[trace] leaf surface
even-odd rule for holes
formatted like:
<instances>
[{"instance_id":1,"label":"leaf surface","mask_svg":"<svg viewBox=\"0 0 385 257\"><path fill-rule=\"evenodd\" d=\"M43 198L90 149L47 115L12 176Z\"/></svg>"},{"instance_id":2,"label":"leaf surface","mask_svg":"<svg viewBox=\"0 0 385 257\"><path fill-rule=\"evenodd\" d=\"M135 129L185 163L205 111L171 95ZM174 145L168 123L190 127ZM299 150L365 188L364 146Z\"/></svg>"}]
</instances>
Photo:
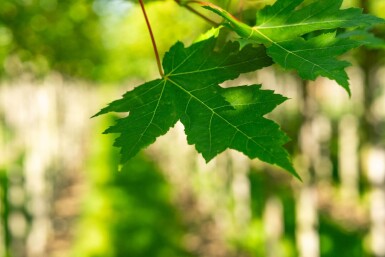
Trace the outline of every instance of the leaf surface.
<instances>
[{"instance_id":1,"label":"leaf surface","mask_svg":"<svg viewBox=\"0 0 385 257\"><path fill-rule=\"evenodd\" d=\"M120 135L115 141L114 145L121 148L121 161L125 162L136 154L142 148L155 142L156 138L166 133L178 120L177 113L174 108L173 97L174 92L167 84L164 80L159 79L144 84L124 94L122 99L113 102L99 112L96 116L110 112L130 112L127 117L117 120L116 124L107 129L104 133L119 133Z\"/></svg>"},{"instance_id":2,"label":"leaf surface","mask_svg":"<svg viewBox=\"0 0 385 257\"><path fill-rule=\"evenodd\" d=\"M319 76L327 77L334 80L350 93L348 80L348 76L344 69L351 64L347 62L339 60L336 58L350 49L359 46L359 42L351 40L347 38L336 38L334 33L328 33L326 34L322 34L316 37L306 40L300 37L296 39L275 44L268 48L268 54L285 69L296 69L301 77L308 80L314 80Z\"/></svg>"},{"instance_id":3,"label":"leaf surface","mask_svg":"<svg viewBox=\"0 0 385 257\"><path fill-rule=\"evenodd\" d=\"M256 36L260 36L262 40L267 37L276 42L284 41L290 39L318 30L327 30L340 28L361 27L371 26L382 21L382 20L374 16L366 14L362 14L362 9L356 8L340 9L342 4L343 0L328 0L316 1L299 9L298 7L305 0L277 0L274 5L265 7L257 13L256 25L252 28L262 33L263 35L257 33Z\"/></svg>"},{"instance_id":4,"label":"leaf surface","mask_svg":"<svg viewBox=\"0 0 385 257\"><path fill-rule=\"evenodd\" d=\"M267 56L264 46L256 47L246 46L240 50L238 42L228 42L221 50L216 50L216 38L210 38L186 48L182 43L175 44L165 56L163 62L165 74L164 78L145 83L124 94L122 98L111 103L94 116L112 112L128 112L127 116L118 120L116 124L105 131L105 133L120 133L114 144L121 148L122 162L126 161L143 148L155 141L157 137L163 135L179 120L183 123L189 144L194 144L197 150L208 161L226 149L231 148L242 152L251 158L258 158L266 162L280 166L298 177L290 162L288 154L283 146L288 140L287 136L281 131L275 122L262 117L287 99L268 90L262 90L259 85L245 86L233 88L223 88L218 85L225 81L237 78L242 73L253 71L272 64L271 58Z\"/></svg>"},{"instance_id":5,"label":"leaf surface","mask_svg":"<svg viewBox=\"0 0 385 257\"><path fill-rule=\"evenodd\" d=\"M225 10L212 5L203 6L224 18L228 26L244 39L250 42L261 43L267 47L269 56L277 63L286 69L295 69L303 79L309 79L313 80L318 76L324 76L334 80L350 93L348 77L344 69L349 63L337 60L337 57L348 51L365 43L365 40L358 40L354 37L342 39L337 37L337 29L356 29L360 31L365 31L372 25L384 22L381 18L366 14L362 14L362 10L357 8L341 9L342 0L329 0L315 1L308 5L300 7L304 0L277 0L273 5L267 6L256 13L256 25L251 27L239 21Z\"/></svg>"}]
</instances>

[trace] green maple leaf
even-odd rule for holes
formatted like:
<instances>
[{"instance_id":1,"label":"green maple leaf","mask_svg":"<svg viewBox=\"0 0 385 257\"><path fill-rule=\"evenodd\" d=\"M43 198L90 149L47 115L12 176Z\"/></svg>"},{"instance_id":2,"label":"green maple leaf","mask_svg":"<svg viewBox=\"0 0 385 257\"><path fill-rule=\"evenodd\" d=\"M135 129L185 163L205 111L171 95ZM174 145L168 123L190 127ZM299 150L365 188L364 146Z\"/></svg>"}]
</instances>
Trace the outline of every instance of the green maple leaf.
<instances>
[{"instance_id":1,"label":"green maple leaf","mask_svg":"<svg viewBox=\"0 0 385 257\"><path fill-rule=\"evenodd\" d=\"M268 54L278 63L286 69L297 69L298 73L303 79L314 80L319 76L324 76L334 80L349 92L348 76L344 69L350 65L349 62L336 59L336 57L344 53L352 48L360 46L362 43L346 38L336 38L335 33L326 33L307 40L300 37L289 41L280 42L280 44L274 44L268 48Z\"/></svg>"},{"instance_id":2,"label":"green maple leaf","mask_svg":"<svg viewBox=\"0 0 385 257\"><path fill-rule=\"evenodd\" d=\"M225 10L210 4L204 7L214 12L223 17L226 21L228 26L243 38L255 43L262 43L267 47L269 56L277 63L286 69L295 69L303 79L308 79L313 80L318 76L323 76L334 80L350 93L348 78L344 68L348 66L348 62L338 60L337 57L346 52L365 43L365 40L356 40L354 37L350 38L337 38L336 29L357 29L361 31L366 31L372 25L383 22L383 20L374 16L366 14L362 14L362 10L357 8L341 9L342 0L325 0L315 1L306 6L300 7L304 0L277 0L273 5L268 6L257 12L256 18L256 25L251 27L239 21ZM311 33L318 34L323 31L329 34L325 35L312 36Z\"/></svg>"},{"instance_id":3,"label":"green maple leaf","mask_svg":"<svg viewBox=\"0 0 385 257\"><path fill-rule=\"evenodd\" d=\"M253 71L272 64L271 58L266 55L266 50L263 46L257 47L246 46L240 50L238 42L228 42L221 50L215 50L216 39L212 37L185 48L182 43L175 44L165 56L163 60L163 65L165 73L165 77L141 85L124 94L122 98L111 103L94 116L110 112L128 112L127 116L118 120L116 124L107 129L104 133L120 133L114 145L121 148L122 162L126 161L133 156L141 149L154 142L156 138L164 134L179 120L183 123L189 144L194 144L197 150L208 161L226 149L231 148L242 152L251 158L258 158L266 162L280 166L298 177L290 162L287 151L281 146L289 140L274 122L262 117L287 99L268 90L261 90L260 86L256 85L233 88L223 88L218 85L225 81L237 78L242 73Z\"/></svg>"}]
</instances>

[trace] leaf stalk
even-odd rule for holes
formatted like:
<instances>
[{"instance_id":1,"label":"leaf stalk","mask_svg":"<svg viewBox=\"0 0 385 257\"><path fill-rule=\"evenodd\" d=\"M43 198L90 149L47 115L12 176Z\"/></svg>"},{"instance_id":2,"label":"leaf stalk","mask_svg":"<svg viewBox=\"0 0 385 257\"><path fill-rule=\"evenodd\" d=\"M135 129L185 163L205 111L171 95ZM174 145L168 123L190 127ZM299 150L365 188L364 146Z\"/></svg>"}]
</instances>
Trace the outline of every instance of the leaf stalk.
<instances>
[{"instance_id":1,"label":"leaf stalk","mask_svg":"<svg viewBox=\"0 0 385 257\"><path fill-rule=\"evenodd\" d=\"M161 77L164 77L164 73L162 67L160 59L159 54L154 36L153 32L152 31L151 25L148 18L144 5L143 0L139 0L140 5L143 13L148 30L150 35L153 48L156 60L159 73Z\"/></svg>"},{"instance_id":2,"label":"leaf stalk","mask_svg":"<svg viewBox=\"0 0 385 257\"><path fill-rule=\"evenodd\" d=\"M179 4L180 6L184 7L188 10L206 21L214 26L219 26L220 24L214 21L208 17L201 13L196 10L192 7L189 5L192 3L198 4L202 6L207 5L212 5L211 3L199 1L190 0L188 1L175 0L175 2Z\"/></svg>"}]
</instances>

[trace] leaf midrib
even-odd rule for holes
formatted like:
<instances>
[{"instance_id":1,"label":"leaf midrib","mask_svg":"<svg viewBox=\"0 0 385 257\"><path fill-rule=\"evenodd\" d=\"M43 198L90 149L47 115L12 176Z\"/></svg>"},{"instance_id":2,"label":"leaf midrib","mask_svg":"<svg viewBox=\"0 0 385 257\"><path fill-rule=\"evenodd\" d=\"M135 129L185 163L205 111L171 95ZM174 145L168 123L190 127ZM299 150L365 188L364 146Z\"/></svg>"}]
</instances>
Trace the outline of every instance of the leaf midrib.
<instances>
[{"instance_id":1,"label":"leaf midrib","mask_svg":"<svg viewBox=\"0 0 385 257\"><path fill-rule=\"evenodd\" d=\"M355 19L351 19L349 20L336 20L328 21L330 20L324 21L319 21L304 23L294 23L281 25L269 26L260 25L252 27L253 28L261 30L266 29L275 29L284 28L288 28L296 26L305 26L317 24L331 23L340 22L347 22Z\"/></svg>"},{"instance_id":2,"label":"leaf midrib","mask_svg":"<svg viewBox=\"0 0 385 257\"><path fill-rule=\"evenodd\" d=\"M272 153L267 149L260 144L251 137L250 137L236 126L234 125L224 117L222 116L218 113L212 108L207 105L201 100L194 95L192 94L182 86L180 85L176 82L169 78L167 80L169 81L183 91L191 97L189 98L193 98L208 109L209 110L215 115L224 121L230 126L234 128L236 131L233 136L233 138L236 134L238 132L245 136L248 140L247 142L251 141L257 145L265 152L274 160L274 157Z\"/></svg>"},{"instance_id":3,"label":"leaf midrib","mask_svg":"<svg viewBox=\"0 0 385 257\"><path fill-rule=\"evenodd\" d=\"M291 54L305 61L310 63L315 66L320 68L322 70L328 74L333 75L333 74L326 69L319 65L299 55L292 51L287 49L278 43L274 41L263 33L254 27L252 27L251 30L251 32L248 38L246 39L250 39L254 33L255 32L262 36L263 37L271 43L275 45L285 51L289 53L287 54ZM286 63L285 66L284 68L286 68ZM287 59L287 56L286 57Z\"/></svg>"},{"instance_id":4,"label":"leaf midrib","mask_svg":"<svg viewBox=\"0 0 385 257\"><path fill-rule=\"evenodd\" d=\"M251 59L241 62L239 62L235 64L223 66L220 66L220 65L213 68L207 69L198 70L194 71L183 72L177 73L171 73L176 70L175 69L166 76L176 76L192 74L198 73L207 72L215 70L224 69L234 67L236 66L245 64L254 62L257 60L266 58L267 56L263 58L257 58Z\"/></svg>"},{"instance_id":5,"label":"leaf midrib","mask_svg":"<svg viewBox=\"0 0 385 257\"><path fill-rule=\"evenodd\" d=\"M146 133L151 124L152 124L158 109L160 105L161 100L165 89L166 87L166 80L160 82L163 82L163 87L161 92L159 96L159 98L157 102L150 121L148 123L146 127L142 133L141 132L140 136L136 142L130 149L128 153L128 156L131 155L131 154L133 150L139 143L142 139L143 137ZM159 84L155 86L157 86L162 83L159 83Z\"/></svg>"}]
</instances>

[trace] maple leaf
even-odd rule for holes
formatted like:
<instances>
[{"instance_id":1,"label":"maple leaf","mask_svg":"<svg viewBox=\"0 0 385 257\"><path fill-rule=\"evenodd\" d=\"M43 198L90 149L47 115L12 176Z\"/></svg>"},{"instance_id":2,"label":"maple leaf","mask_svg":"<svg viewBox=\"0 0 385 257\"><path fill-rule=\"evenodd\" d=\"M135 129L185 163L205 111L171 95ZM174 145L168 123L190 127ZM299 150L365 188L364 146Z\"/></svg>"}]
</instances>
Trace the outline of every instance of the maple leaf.
<instances>
[{"instance_id":1,"label":"maple leaf","mask_svg":"<svg viewBox=\"0 0 385 257\"><path fill-rule=\"evenodd\" d=\"M251 158L258 158L263 161L277 165L295 174L288 158L288 154L282 146L289 140L280 130L278 125L272 121L262 117L287 99L286 98L267 90L261 90L259 85L252 85L250 86L243 86L218 90L220 95L224 96L227 102L219 101L212 101L205 103L200 100L200 95L192 95L186 94L178 98L178 106L183 112L181 115L181 121L184 125L189 144L195 144L197 151L201 153L206 160L210 160L218 154L228 148L231 148L242 152Z\"/></svg>"},{"instance_id":2,"label":"maple leaf","mask_svg":"<svg viewBox=\"0 0 385 257\"><path fill-rule=\"evenodd\" d=\"M154 142L156 138L164 134L179 120L183 123L189 144L194 144L197 150L208 161L226 149L231 148L242 152L251 158L258 158L266 162L278 165L298 177L283 146L288 140L287 136L281 131L275 122L262 117L287 99L268 90L262 90L259 85L245 86L233 88L223 88L218 85L225 81L237 78L242 73L253 71L272 64L271 58L266 55L266 49L262 46L257 47L247 46L240 50L238 42L228 42L221 50L216 50L216 38L212 37L194 44L186 48L178 41L165 55L163 62L165 74L163 78L148 82L124 94L122 98L111 103L94 116L112 112L128 112L127 116L118 120L116 124L107 129L104 133L120 133L114 145L121 148L122 162L126 161L143 148Z\"/></svg>"},{"instance_id":3,"label":"maple leaf","mask_svg":"<svg viewBox=\"0 0 385 257\"><path fill-rule=\"evenodd\" d=\"M343 69L351 65L349 62L336 59L336 57L344 53L349 49L360 46L360 42L352 40L348 38L336 38L334 33L325 33L307 40L300 37L293 40L281 42L279 45L275 44L268 48L268 54L278 63L286 69L297 69L298 73L303 79L314 80L320 75L334 80L349 92L348 76Z\"/></svg>"},{"instance_id":4,"label":"maple leaf","mask_svg":"<svg viewBox=\"0 0 385 257\"><path fill-rule=\"evenodd\" d=\"M308 5L298 8L305 0L277 0L273 5L267 6L257 12L256 18L256 25L251 27L241 22L224 10L216 6L208 4L204 7L216 13L224 18L227 22L227 26L234 30L237 34L246 39L255 43L262 43L267 47L269 56L277 63L286 69L295 69L303 79L308 79L313 80L320 75L334 80L350 93L348 77L344 69L350 63L336 59L340 55L348 51L365 43L365 40L356 40L353 38L337 38L336 30L341 28L346 29L353 29L357 28L361 31L365 31L371 26L375 24L384 22L384 20L368 14L363 14L361 9L355 8L341 9L342 0L329 0L315 1ZM312 36L311 33L315 32L318 34L323 31L329 34Z\"/></svg>"}]
</instances>

